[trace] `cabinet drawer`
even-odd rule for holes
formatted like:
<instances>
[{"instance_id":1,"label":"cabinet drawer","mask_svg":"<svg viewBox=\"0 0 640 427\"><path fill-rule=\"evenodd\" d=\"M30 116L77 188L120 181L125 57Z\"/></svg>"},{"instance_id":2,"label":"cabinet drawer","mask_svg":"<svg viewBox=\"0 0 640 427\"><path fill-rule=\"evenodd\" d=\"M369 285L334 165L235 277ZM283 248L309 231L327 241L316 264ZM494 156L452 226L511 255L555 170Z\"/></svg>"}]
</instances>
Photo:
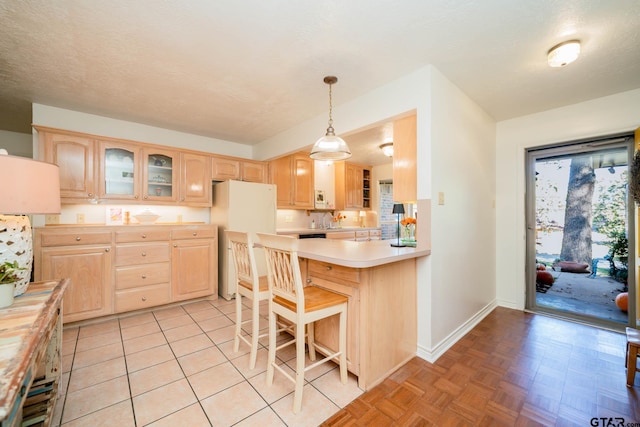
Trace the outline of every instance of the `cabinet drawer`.
<instances>
[{"instance_id":1,"label":"cabinet drawer","mask_svg":"<svg viewBox=\"0 0 640 427\"><path fill-rule=\"evenodd\" d=\"M352 231L343 231L341 232L327 232L326 235L326 239L330 239L354 240L356 234Z\"/></svg>"},{"instance_id":2,"label":"cabinet drawer","mask_svg":"<svg viewBox=\"0 0 640 427\"><path fill-rule=\"evenodd\" d=\"M81 245L104 244L111 244L111 232L98 232L94 233L86 232L78 232L80 233L52 234L41 234L41 246L60 246Z\"/></svg>"},{"instance_id":3,"label":"cabinet drawer","mask_svg":"<svg viewBox=\"0 0 640 427\"><path fill-rule=\"evenodd\" d=\"M115 294L115 312L123 312L147 308L169 303L170 301L170 287L169 283L161 284L117 291Z\"/></svg>"},{"instance_id":4,"label":"cabinet drawer","mask_svg":"<svg viewBox=\"0 0 640 427\"><path fill-rule=\"evenodd\" d=\"M215 238L217 235L217 228L213 227L190 227L188 228L180 229L176 229L172 230L171 235L172 239L177 240L187 239L208 238Z\"/></svg>"},{"instance_id":5,"label":"cabinet drawer","mask_svg":"<svg viewBox=\"0 0 640 427\"><path fill-rule=\"evenodd\" d=\"M144 228L142 229L136 230L116 231L115 238L116 243L131 243L151 241L168 241L170 237L170 229L154 229Z\"/></svg>"},{"instance_id":6,"label":"cabinet drawer","mask_svg":"<svg viewBox=\"0 0 640 427\"><path fill-rule=\"evenodd\" d=\"M356 283L360 283L360 269L341 266L314 260L308 260L308 275L329 280L341 282L346 281Z\"/></svg>"},{"instance_id":7,"label":"cabinet drawer","mask_svg":"<svg viewBox=\"0 0 640 427\"><path fill-rule=\"evenodd\" d=\"M381 230L377 229L375 230L369 230L369 236L373 238L373 237L377 237L380 238L381 236Z\"/></svg>"},{"instance_id":8,"label":"cabinet drawer","mask_svg":"<svg viewBox=\"0 0 640 427\"><path fill-rule=\"evenodd\" d=\"M158 244L122 245L116 246L115 266L121 266L154 263L169 261L170 254L169 243Z\"/></svg>"},{"instance_id":9,"label":"cabinet drawer","mask_svg":"<svg viewBox=\"0 0 640 427\"><path fill-rule=\"evenodd\" d=\"M115 273L115 289L127 289L169 282L171 277L170 262L146 264L130 266L117 267Z\"/></svg>"},{"instance_id":10,"label":"cabinet drawer","mask_svg":"<svg viewBox=\"0 0 640 427\"><path fill-rule=\"evenodd\" d=\"M356 231L355 234L356 239L360 239L365 238L365 240L368 239L369 235L369 231L368 230L364 230L362 231Z\"/></svg>"}]
</instances>

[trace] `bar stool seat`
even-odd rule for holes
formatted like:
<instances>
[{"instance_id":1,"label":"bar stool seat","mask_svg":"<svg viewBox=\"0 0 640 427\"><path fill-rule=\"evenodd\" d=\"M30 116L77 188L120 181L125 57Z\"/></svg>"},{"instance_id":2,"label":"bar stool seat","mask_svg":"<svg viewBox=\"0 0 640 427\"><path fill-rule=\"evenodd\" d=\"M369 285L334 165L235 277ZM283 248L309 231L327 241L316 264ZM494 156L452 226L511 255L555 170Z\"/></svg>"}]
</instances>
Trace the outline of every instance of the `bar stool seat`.
<instances>
[{"instance_id":1,"label":"bar stool seat","mask_svg":"<svg viewBox=\"0 0 640 427\"><path fill-rule=\"evenodd\" d=\"M267 372L267 385L272 385L275 369L295 384L293 412L298 414L302 407L302 396L305 372L333 359L339 363L341 384L347 384L346 337L347 305L348 297L344 295L311 285L303 287L297 252L298 239L288 236L257 233L265 252L270 295L269 302L269 346ZM335 315L339 316L338 351L319 346L314 339L314 322ZM276 351L294 343L296 347L296 359L295 378L290 375L276 363ZM293 324L295 333L295 339L276 347L276 321L280 316ZM305 367L305 326L307 334L310 360L315 362ZM316 362L316 349L327 356L323 359Z\"/></svg>"},{"instance_id":2,"label":"bar stool seat","mask_svg":"<svg viewBox=\"0 0 640 427\"><path fill-rule=\"evenodd\" d=\"M640 354L640 331L634 328L626 327L626 334L627 341L626 346L626 355L625 366L627 369L627 386L630 387L634 386L636 372L640 371L637 364L637 359Z\"/></svg>"}]
</instances>

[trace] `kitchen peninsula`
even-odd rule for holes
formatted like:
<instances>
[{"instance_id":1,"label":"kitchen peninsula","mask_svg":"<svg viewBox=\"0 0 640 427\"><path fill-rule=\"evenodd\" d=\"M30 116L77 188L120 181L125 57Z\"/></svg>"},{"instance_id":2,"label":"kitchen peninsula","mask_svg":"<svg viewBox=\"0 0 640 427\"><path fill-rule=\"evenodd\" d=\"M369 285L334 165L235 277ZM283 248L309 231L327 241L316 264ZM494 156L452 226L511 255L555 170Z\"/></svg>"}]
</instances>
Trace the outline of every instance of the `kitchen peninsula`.
<instances>
[{"instance_id":1,"label":"kitchen peninsula","mask_svg":"<svg viewBox=\"0 0 640 427\"><path fill-rule=\"evenodd\" d=\"M358 386L364 390L369 390L414 356L417 349L417 299L416 258L430 255L430 248L392 248L388 241L351 241L327 239L299 240L298 254L304 281L348 296L347 343L347 358L349 371L358 376ZM338 319L330 318L315 323L315 340L328 348L337 348L338 330Z\"/></svg>"}]
</instances>

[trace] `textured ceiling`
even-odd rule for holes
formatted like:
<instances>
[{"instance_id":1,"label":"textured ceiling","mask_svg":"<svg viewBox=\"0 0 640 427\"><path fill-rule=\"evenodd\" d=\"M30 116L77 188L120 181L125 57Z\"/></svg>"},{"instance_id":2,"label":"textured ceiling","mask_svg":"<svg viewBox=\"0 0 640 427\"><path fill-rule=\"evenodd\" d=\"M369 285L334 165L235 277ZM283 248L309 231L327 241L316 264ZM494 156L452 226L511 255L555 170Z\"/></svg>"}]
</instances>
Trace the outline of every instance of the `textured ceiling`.
<instances>
[{"instance_id":1,"label":"textured ceiling","mask_svg":"<svg viewBox=\"0 0 640 427\"><path fill-rule=\"evenodd\" d=\"M30 133L32 102L117 118L252 145L315 116L326 113L328 100L323 76L333 74L340 78L334 89L334 106L344 103L427 64L433 64L498 121L640 87L640 0L559 0L403 0L296 0L193 0L189 1L125 0L58 0L52 1L0 0L0 129ZM571 37L581 39L583 54L576 63L561 69L550 69L546 64L546 51L552 46ZM339 117L334 117L336 130L340 132Z\"/></svg>"}]
</instances>

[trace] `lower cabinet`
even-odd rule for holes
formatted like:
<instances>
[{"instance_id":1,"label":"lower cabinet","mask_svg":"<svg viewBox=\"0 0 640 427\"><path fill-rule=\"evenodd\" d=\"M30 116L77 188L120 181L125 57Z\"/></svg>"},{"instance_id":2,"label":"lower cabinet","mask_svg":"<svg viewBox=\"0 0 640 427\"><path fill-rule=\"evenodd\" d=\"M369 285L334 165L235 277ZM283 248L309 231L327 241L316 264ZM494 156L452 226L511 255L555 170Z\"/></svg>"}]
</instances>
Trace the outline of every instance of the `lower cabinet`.
<instances>
[{"instance_id":1,"label":"lower cabinet","mask_svg":"<svg viewBox=\"0 0 640 427\"><path fill-rule=\"evenodd\" d=\"M213 294L217 294L217 267L217 252L218 244L216 238L217 230L211 229L199 233L194 231L175 231L172 236L179 240L172 240L172 294L174 302Z\"/></svg>"},{"instance_id":2,"label":"lower cabinet","mask_svg":"<svg viewBox=\"0 0 640 427\"><path fill-rule=\"evenodd\" d=\"M69 278L70 282L64 297L64 322L73 322L118 313L147 308L198 297L217 296L217 225L155 225L153 226L67 227L61 226L36 228L34 238L34 275L36 281Z\"/></svg>"},{"instance_id":3,"label":"lower cabinet","mask_svg":"<svg viewBox=\"0 0 640 427\"><path fill-rule=\"evenodd\" d=\"M112 268L111 241L102 233L79 233L70 234L70 240L61 242L64 246L54 246L58 239L48 239L46 235L36 239L34 254L35 281L70 279L70 283L64 295L63 313L65 322L70 322L112 314L112 292L111 288ZM84 243L96 242L101 240L105 243L97 245Z\"/></svg>"}]
</instances>

